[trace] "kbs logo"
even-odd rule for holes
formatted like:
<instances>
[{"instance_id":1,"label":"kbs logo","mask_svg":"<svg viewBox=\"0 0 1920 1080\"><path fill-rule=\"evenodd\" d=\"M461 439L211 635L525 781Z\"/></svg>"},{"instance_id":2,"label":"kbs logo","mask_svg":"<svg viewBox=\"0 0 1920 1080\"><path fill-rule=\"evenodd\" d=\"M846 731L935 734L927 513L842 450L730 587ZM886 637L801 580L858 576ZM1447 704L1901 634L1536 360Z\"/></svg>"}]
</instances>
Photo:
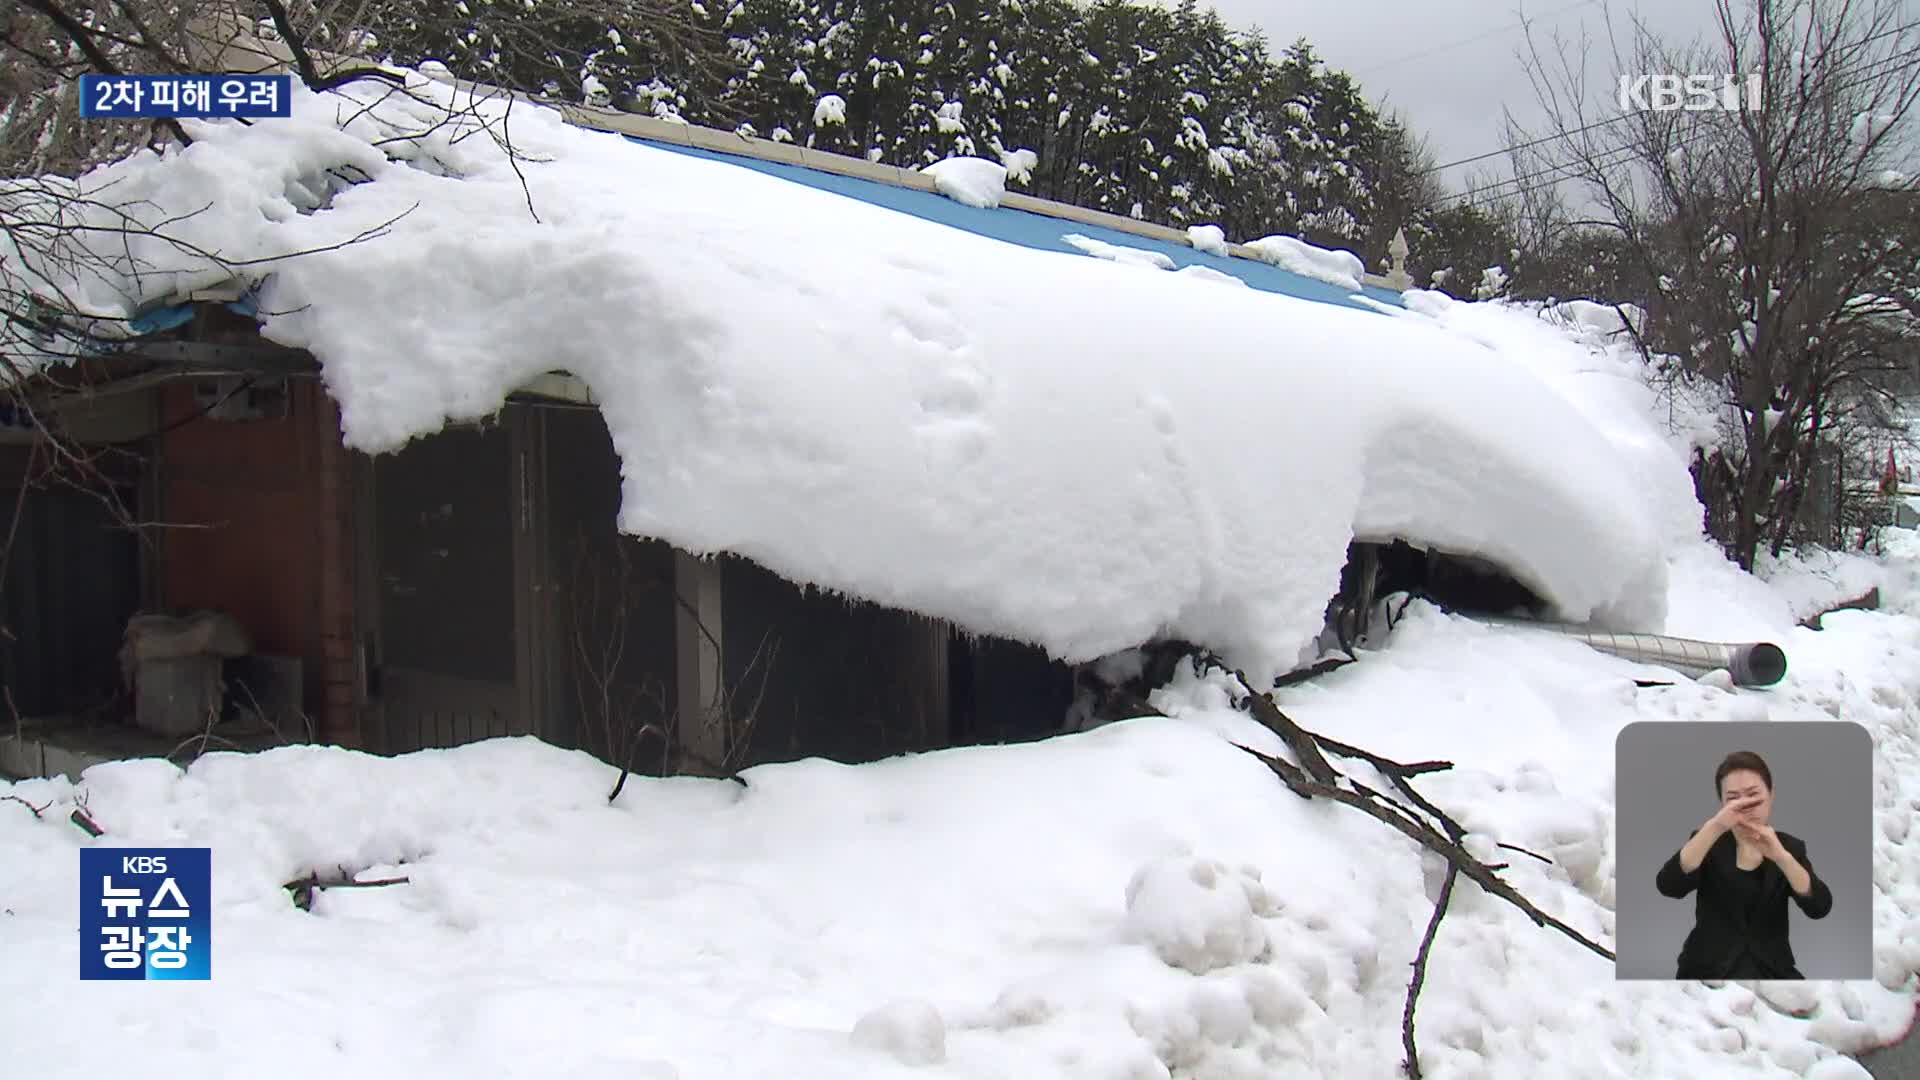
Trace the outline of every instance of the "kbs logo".
<instances>
[{"instance_id":1,"label":"kbs logo","mask_svg":"<svg viewBox=\"0 0 1920 1080\"><path fill-rule=\"evenodd\" d=\"M1621 75L1618 82L1617 101L1621 111L1718 111L1733 112L1762 110L1763 79L1758 73L1744 76L1734 75L1655 74L1634 76Z\"/></svg>"},{"instance_id":2,"label":"kbs logo","mask_svg":"<svg viewBox=\"0 0 1920 1080\"><path fill-rule=\"evenodd\" d=\"M123 849L85 848L80 850L80 977L84 980L205 980L210 978L210 848Z\"/></svg>"}]
</instances>

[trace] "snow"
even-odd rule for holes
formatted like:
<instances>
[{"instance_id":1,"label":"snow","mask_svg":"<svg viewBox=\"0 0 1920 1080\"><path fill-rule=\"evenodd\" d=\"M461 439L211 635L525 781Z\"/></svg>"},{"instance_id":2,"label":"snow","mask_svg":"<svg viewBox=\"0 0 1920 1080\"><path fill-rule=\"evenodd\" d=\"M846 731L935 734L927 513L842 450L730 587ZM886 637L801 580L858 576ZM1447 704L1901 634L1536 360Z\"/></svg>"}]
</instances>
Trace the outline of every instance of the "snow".
<instances>
[{"instance_id":1,"label":"snow","mask_svg":"<svg viewBox=\"0 0 1920 1080\"><path fill-rule=\"evenodd\" d=\"M1897 115L1876 113L1869 111L1864 111L1855 115L1849 130L1849 140L1857 146L1867 145L1882 137L1896 126L1899 120Z\"/></svg>"},{"instance_id":2,"label":"snow","mask_svg":"<svg viewBox=\"0 0 1920 1080\"><path fill-rule=\"evenodd\" d=\"M858 1046L885 1052L904 1065L919 1066L939 1064L946 1060L946 1032L944 1020L936 1007L922 1000L904 1000L890 1004L865 1015L853 1025L852 1040Z\"/></svg>"},{"instance_id":3,"label":"snow","mask_svg":"<svg viewBox=\"0 0 1920 1080\"><path fill-rule=\"evenodd\" d=\"M843 98L834 94L822 95L816 104L813 116L814 127L845 124L847 104Z\"/></svg>"},{"instance_id":4,"label":"snow","mask_svg":"<svg viewBox=\"0 0 1920 1080\"><path fill-rule=\"evenodd\" d=\"M1033 170L1038 166L1038 154L1031 149L1021 148L1013 150L1000 152L1001 163L1006 170L1006 179L1011 182L1026 183L1031 180Z\"/></svg>"},{"instance_id":5,"label":"snow","mask_svg":"<svg viewBox=\"0 0 1920 1080\"><path fill-rule=\"evenodd\" d=\"M1261 918L1277 911L1261 882L1257 868L1233 870L1212 859L1181 857L1156 860L1138 870L1126 889L1126 930L1133 938L1147 944L1163 962L1197 975L1251 963L1271 948Z\"/></svg>"},{"instance_id":6,"label":"snow","mask_svg":"<svg viewBox=\"0 0 1920 1080\"><path fill-rule=\"evenodd\" d=\"M1245 288L1250 288L1245 279L1198 264L1180 268L1173 272L1177 275L1205 281Z\"/></svg>"},{"instance_id":7,"label":"snow","mask_svg":"<svg viewBox=\"0 0 1920 1080\"><path fill-rule=\"evenodd\" d=\"M173 236L249 262L267 337L317 355L350 448L382 453L451 422L486 418L528 378L560 368L582 379L602 407L623 465L622 529L700 554L732 550L790 579L1037 644L1067 662L1091 660L1164 634L1204 642L1257 677L1292 667L1317 637L1351 539L1399 537L1493 560L1533 586L1563 617L1627 629L1659 627L1676 527L1663 495L1685 484L1684 459L1647 420L1587 405L1572 388L1593 349L1533 316L1489 314L1470 336L1468 315L1388 315L1241 288L1214 288L1070 253L1021 248L748 170L565 125L554 111L518 105L510 116L514 161L492 141L380 87L357 87L369 108L295 88L292 117L269 125L193 122L194 146L159 158L149 153L88 176L86 189L146 220L180 214ZM232 274L178 246L127 236L144 272L57 283L105 317ZM929 168L944 191L990 201L1004 175L998 162L957 158ZM1357 261L1285 240L1265 247L1357 272ZM1645 392L1628 368L1618 368L1619 395ZM453 92L420 79L413 92L441 101ZM324 210L296 189L330 190ZM432 128L414 143L392 133Z\"/></svg>"},{"instance_id":8,"label":"snow","mask_svg":"<svg viewBox=\"0 0 1920 1080\"><path fill-rule=\"evenodd\" d=\"M1349 251L1320 248L1290 236L1270 236L1247 242L1245 246L1261 258L1284 269L1359 292L1365 272L1363 260Z\"/></svg>"},{"instance_id":9,"label":"snow","mask_svg":"<svg viewBox=\"0 0 1920 1080\"><path fill-rule=\"evenodd\" d=\"M1857 600L1876 589L1884 589L1888 584L1884 565L1855 552L1831 552L1815 549L1797 551L1789 549L1777 558L1764 549L1756 561L1756 571L1788 605L1796 623L1846 602Z\"/></svg>"},{"instance_id":10,"label":"snow","mask_svg":"<svg viewBox=\"0 0 1920 1080\"><path fill-rule=\"evenodd\" d=\"M984 158L970 157L953 157L925 166L921 171L932 177L939 193L965 205L985 209L997 208L1005 195L1008 170L1005 165Z\"/></svg>"},{"instance_id":11,"label":"snow","mask_svg":"<svg viewBox=\"0 0 1920 1080\"><path fill-rule=\"evenodd\" d=\"M1172 258L1160 252L1099 241L1079 234L1067 234L1062 239L1077 249L1093 257L1126 265L1162 270L1173 270L1177 265Z\"/></svg>"},{"instance_id":12,"label":"snow","mask_svg":"<svg viewBox=\"0 0 1920 1080\"><path fill-rule=\"evenodd\" d=\"M1596 332L1603 340L1619 335L1625 335L1644 324L1645 313L1635 305L1615 306L1582 299L1561 301L1547 309L1553 315L1582 330Z\"/></svg>"},{"instance_id":13,"label":"snow","mask_svg":"<svg viewBox=\"0 0 1920 1080\"><path fill-rule=\"evenodd\" d=\"M1152 700L1172 717L1126 721L1038 743L944 751L851 767L816 760L748 769L743 780L637 779L609 806L610 766L521 737L385 759L326 747L205 756L184 771L159 760L94 766L81 779L0 784L45 813L0 798L0 995L9 1075L76 1080L139 1065L143 1075L324 1077L879 1078L1385 1077L1397 1074L1405 980L1442 868L1396 832L1349 808L1298 799L1233 742L1278 753L1278 739L1234 708L1224 679L1186 673ZM1858 1077L1843 1053L1895 1039L1911 1023L1920 977L1920 849L1909 844L1920 802L1920 536L1895 530L1888 544L1888 611L1829 616L1826 631L1787 630L1792 673L1764 695L1691 682L1636 691L1643 669L1548 635L1483 626L1416 602L1384 643L1341 672L1280 692L1280 704L1305 727L1401 760L1450 759L1456 768L1420 778L1421 790L1469 828L1476 852L1505 841L1553 859L1513 858L1503 875L1544 909L1605 944L1613 940L1613 738L1632 721L1848 718L1867 726L1876 746L1875 978L1856 982L1684 984L1614 982L1609 964L1463 883L1433 949L1416 1027L1425 1074L1432 1079ZM165 987L75 983L77 848L148 843L214 848L214 979ZM1788 597L1728 566L1680 559L1674 575L1736 638L1772 634ZM409 884L319 893L311 914L290 905L280 883L337 865ZM64 819L80 798L108 835L91 840Z\"/></svg>"},{"instance_id":14,"label":"snow","mask_svg":"<svg viewBox=\"0 0 1920 1080\"><path fill-rule=\"evenodd\" d=\"M1484 268L1479 284L1474 289L1475 299L1490 299L1503 296L1506 292L1510 279L1505 269L1501 265Z\"/></svg>"},{"instance_id":15,"label":"snow","mask_svg":"<svg viewBox=\"0 0 1920 1080\"><path fill-rule=\"evenodd\" d=\"M1662 401L1646 380L1644 365L1630 341L1619 333L1620 317L1608 307L1580 302L1546 305L1510 302L1463 302L1434 291L1412 290L1402 294L1408 317L1426 321L1509 356L1581 415L1583 423L1606 437L1612 449L1611 468L1634 477L1636 506L1658 530L1660 547L1670 552L1688 552L1699 533L1701 515L1685 463L1715 422L1711 414L1684 411L1680 403Z\"/></svg>"},{"instance_id":16,"label":"snow","mask_svg":"<svg viewBox=\"0 0 1920 1080\"><path fill-rule=\"evenodd\" d=\"M1228 257L1231 252L1223 229L1216 225L1202 225L1190 226L1187 230L1188 240L1196 250L1222 257Z\"/></svg>"}]
</instances>

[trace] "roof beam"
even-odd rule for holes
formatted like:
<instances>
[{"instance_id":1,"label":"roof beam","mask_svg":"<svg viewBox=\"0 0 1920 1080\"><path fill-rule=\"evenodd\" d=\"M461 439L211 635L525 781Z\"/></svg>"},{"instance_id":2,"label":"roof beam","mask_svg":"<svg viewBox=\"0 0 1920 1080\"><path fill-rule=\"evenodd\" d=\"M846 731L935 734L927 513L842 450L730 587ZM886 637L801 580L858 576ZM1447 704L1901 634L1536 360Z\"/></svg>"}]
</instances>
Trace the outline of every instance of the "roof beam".
<instances>
[{"instance_id":1,"label":"roof beam","mask_svg":"<svg viewBox=\"0 0 1920 1080\"><path fill-rule=\"evenodd\" d=\"M149 341L141 340L126 350L113 353L111 360L132 359L174 365L178 372L207 374L241 372L253 374L282 375L310 374L318 370L317 360L307 351L263 341L253 344L231 344L177 340Z\"/></svg>"}]
</instances>

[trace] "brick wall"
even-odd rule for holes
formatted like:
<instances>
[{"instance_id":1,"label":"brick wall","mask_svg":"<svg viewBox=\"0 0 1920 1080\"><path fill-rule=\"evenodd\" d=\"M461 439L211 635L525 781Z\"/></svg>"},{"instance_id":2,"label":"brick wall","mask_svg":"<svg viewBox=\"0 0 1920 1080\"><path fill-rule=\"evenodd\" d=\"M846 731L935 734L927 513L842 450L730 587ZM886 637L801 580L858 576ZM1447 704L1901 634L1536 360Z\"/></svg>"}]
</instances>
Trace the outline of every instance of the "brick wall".
<instances>
[{"instance_id":1,"label":"brick wall","mask_svg":"<svg viewBox=\"0 0 1920 1080\"><path fill-rule=\"evenodd\" d=\"M309 418L312 396L307 386L295 383L290 416L270 420L223 422L200 418L190 383L168 385L162 397L163 417L172 427L164 437L160 469L163 558L161 598L164 605L175 610L211 609L229 612L249 630L257 652L302 658L311 669L313 588L315 492Z\"/></svg>"},{"instance_id":2,"label":"brick wall","mask_svg":"<svg viewBox=\"0 0 1920 1080\"><path fill-rule=\"evenodd\" d=\"M354 456L342 444L338 406L323 393L316 393L314 443L318 452L318 537L319 547L318 632L321 655L321 698L318 724L321 740L338 745L359 748L364 746L359 695L359 661L356 655L355 575L353 505Z\"/></svg>"},{"instance_id":3,"label":"brick wall","mask_svg":"<svg viewBox=\"0 0 1920 1080\"><path fill-rule=\"evenodd\" d=\"M257 652L300 658L304 667L303 710L313 719L319 741L361 746L354 641L352 496L353 456L341 443L337 408L314 380L297 380L290 385L290 415L280 419L231 423L192 418L196 408L189 385L171 385L163 396L163 414L180 424L165 436L159 479L164 516L171 526L163 533L162 603L174 610L211 609L230 612L250 630Z\"/></svg>"}]
</instances>

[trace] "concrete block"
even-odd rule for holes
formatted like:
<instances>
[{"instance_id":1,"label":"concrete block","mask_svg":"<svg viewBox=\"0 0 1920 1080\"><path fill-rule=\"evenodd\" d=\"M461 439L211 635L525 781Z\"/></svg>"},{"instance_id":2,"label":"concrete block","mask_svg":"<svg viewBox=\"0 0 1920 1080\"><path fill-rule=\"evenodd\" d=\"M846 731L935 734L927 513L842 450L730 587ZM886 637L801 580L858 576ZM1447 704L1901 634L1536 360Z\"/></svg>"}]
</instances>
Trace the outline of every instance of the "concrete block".
<instances>
[{"instance_id":1,"label":"concrete block","mask_svg":"<svg viewBox=\"0 0 1920 1080\"><path fill-rule=\"evenodd\" d=\"M183 737L206 730L222 703L222 659L216 656L191 656L140 662L137 670L135 724L141 728L161 735Z\"/></svg>"},{"instance_id":2,"label":"concrete block","mask_svg":"<svg viewBox=\"0 0 1920 1080\"><path fill-rule=\"evenodd\" d=\"M45 776L41 745L38 741L15 735L0 736L0 773L12 779L27 779Z\"/></svg>"},{"instance_id":3,"label":"concrete block","mask_svg":"<svg viewBox=\"0 0 1920 1080\"><path fill-rule=\"evenodd\" d=\"M70 781L78 782L86 769L112 759L95 754L63 748L50 744L41 744L45 762L42 774L49 778L65 775Z\"/></svg>"}]
</instances>

